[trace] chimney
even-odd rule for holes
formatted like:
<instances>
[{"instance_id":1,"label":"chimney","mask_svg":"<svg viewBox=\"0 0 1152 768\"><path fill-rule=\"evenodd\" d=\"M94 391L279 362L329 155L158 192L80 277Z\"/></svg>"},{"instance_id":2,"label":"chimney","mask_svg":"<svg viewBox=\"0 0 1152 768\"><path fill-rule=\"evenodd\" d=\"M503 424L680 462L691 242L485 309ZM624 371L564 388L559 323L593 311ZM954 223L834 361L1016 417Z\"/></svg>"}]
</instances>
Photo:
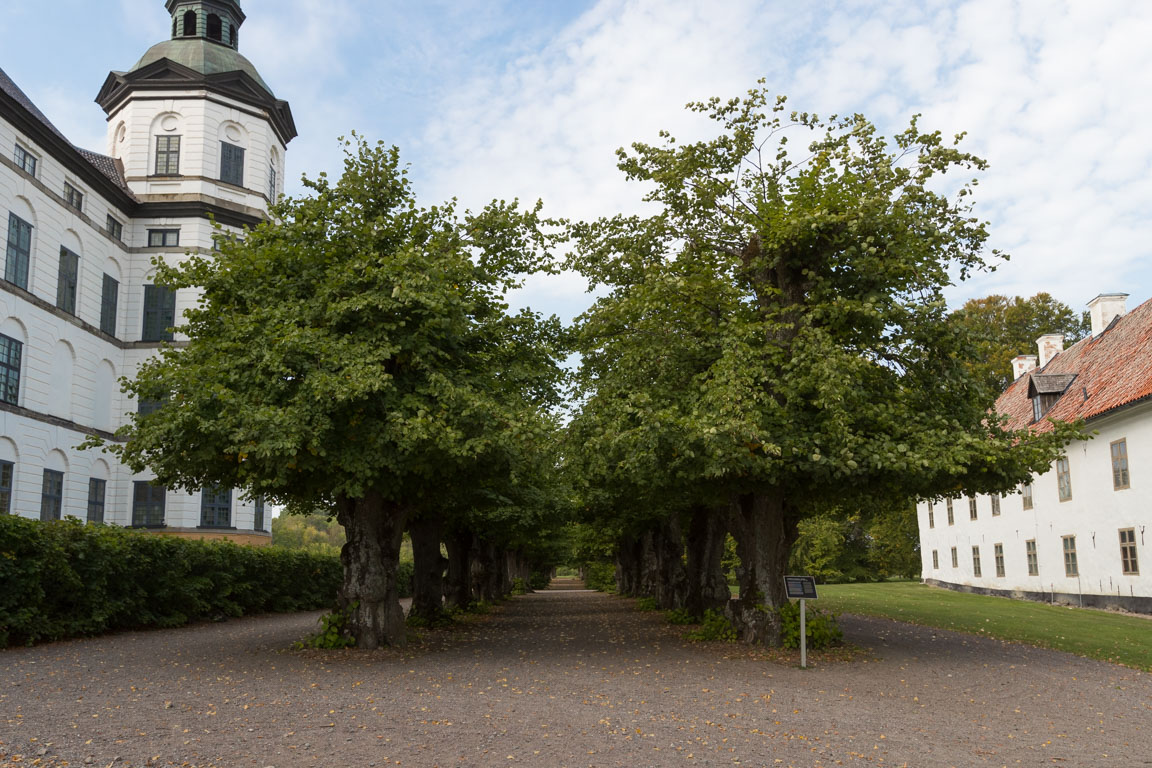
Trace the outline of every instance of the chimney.
<instances>
[{"instance_id":1,"label":"chimney","mask_svg":"<svg viewBox=\"0 0 1152 768\"><path fill-rule=\"evenodd\" d=\"M1042 368L1053 358L1059 353L1063 351L1063 344L1064 338L1063 334L1047 334L1038 338L1036 342L1039 350L1039 367Z\"/></svg>"},{"instance_id":2,"label":"chimney","mask_svg":"<svg viewBox=\"0 0 1152 768\"><path fill-rule=\"evenodd\" d=\"M1037 356L1033 355L1020 355L1013 359L1014 380L1018 379L1033 370L1037 367Z\"/></svg>"},{"instance_id":3,"label":"chimney","mask_svg":"<svg viewBox=\"0 0 1152 768\"><path fill-rule=\"evenodd\" d=\"M1099 295L1088 303L1090 313L1092 337L1096 337L1103 333L1115 317L1121 316L1126 313L1126 300L1128 293L1106 293Z\"/></svg>"}]
</instances>

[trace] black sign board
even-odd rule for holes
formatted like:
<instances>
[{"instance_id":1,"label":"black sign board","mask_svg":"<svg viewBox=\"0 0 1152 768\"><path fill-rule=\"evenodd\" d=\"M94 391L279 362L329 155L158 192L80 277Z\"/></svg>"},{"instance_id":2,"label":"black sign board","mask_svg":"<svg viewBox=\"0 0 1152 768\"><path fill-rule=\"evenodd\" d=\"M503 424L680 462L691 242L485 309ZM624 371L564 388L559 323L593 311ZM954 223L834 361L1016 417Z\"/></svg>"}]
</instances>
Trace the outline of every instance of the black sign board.
<instances>
[{"instance_id":1,"label":"black sign board","mask_svg":"<svg viewBox=\"0 0 1152 768\"><path fill-rule=\"evenodd\" d=\"M818 599L814 578L810 576L785 576L786 591L789 598L810 599Z\"/></svg>"}]
</instances>

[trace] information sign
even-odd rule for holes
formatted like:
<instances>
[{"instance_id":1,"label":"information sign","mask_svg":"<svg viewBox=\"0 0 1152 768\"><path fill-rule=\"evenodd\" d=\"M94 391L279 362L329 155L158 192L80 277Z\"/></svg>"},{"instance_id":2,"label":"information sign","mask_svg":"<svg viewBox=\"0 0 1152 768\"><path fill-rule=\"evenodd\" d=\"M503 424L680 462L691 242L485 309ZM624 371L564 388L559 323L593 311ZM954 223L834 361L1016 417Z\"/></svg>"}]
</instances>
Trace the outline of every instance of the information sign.
<instances>
[{"instance_id":1,"label":"information sign","mask_svg":"<svg viewBox=\"0 0 1152 768\"><path fill-rule=\"evenodd\" d=\"M787 597L791 599L817 599L817 595L814 577L808 576L785 576L786 589Z\"/></svg>"}]
</instances>

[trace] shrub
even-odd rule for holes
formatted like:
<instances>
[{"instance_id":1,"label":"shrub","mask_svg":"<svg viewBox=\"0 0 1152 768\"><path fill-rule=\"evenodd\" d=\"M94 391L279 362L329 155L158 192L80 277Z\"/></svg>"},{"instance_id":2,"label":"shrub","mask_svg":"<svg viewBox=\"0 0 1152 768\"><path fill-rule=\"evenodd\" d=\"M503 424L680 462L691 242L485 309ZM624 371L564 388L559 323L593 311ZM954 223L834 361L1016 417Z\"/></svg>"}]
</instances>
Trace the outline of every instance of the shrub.
<instances>
[{"instance_id":1,"label":"shrub","mask_svg":"<svg viewBox=\"0 0 1152 768\"><path fill-rule=\"evenodd\" d=\"M616 587L615 580L615 568L611 563L595 562L590 562L583 565L584 581L586 587L603 592L614 592Z\"/></svg>"},{"instance_id":2,"label":"shrub","mask_svg":"<svg viewBox=\"0 0 1152 768\"><path fill-rule=\"evenodd\" d=\"M535 571L531 573L529 580L529 585L532 590L540 590L547 589L551 583L551 578L547 573L539 571Z\"/></svg>"},{"instance_id":3,"label":"shrub","mask_svg":"<svg viewBox=\"0 0 1152 768\"><path fill-rule=\"evenodd\" d=\"M348 627L349 613L357 605L354 601L347 611L338 609L322 616L319 620L321 627L320 633L314 636L296 644L296 648L333 649L338 649L351 647L355 645L355 639L349 634Z\"/></svg>"},{"instance_id":4,"label":"shrub","mask_svg":"<svg viewBox=\"0 0 1152 768\"><path fill-rule=\"evenodd\" d=\"M397 590L399 598L408 598L413 596L414 563L411 561L402 560L398 563L396 576L397 582Z\"/></svg>"},{"instance_id":5,"label":"shrub","mask_svg":"<svg viewBox=\"0 0 1152 768\"><path fill-rule=\"evenodd\" d=\"M843 639L843 634L837 622L834 614L810 607L806 607L805 625L808 649L817 650L840 644ZM779 609L782 626L782 644L789 648L800 648L800 611L798 603L788 603Z\"/></svg>"},{"instance_id":6,"label":"shrub","mask_svg":"<svg viewBox=\"0 0 1152 768\"><path fill-rule=\"evenodd\" d=\"M698 629L690 631L684 636L688 639L694 641L712 641L735 642L737 638L737 633L729 619L720 611L710 609L705 612L701 625Z\"/></svg>"},{"instance_id":7,"label":"shrub","mask_svg":"<svg viewBox=\"0 0 1152 768\"><path fill-rule=\"evenodd\" d=\"M528 590L527 586L523 578L515 578L512 583L511 590L511 594L516 595L520 595L527 594Z\"/></svg>"},{"instance_id":8,"label":"shrub","mask_svg":"<svg viewBox=\"0 0 1152 768\"><path fill-rule=\"evenodd\" d=\"M677 625L690 625L699 623L699 618L691 613L686 609L674 609L666 612L666 617L670 624Z\"/></svg>"},{"instance_id":9,"label":"shrub","mask_svg":"<svg viewBox=\"0 0 1152 768\"><path fill-rule=\"evenodd\" d=\"M636 606L638 610L645 611L655 611L659 609L658 601L653 597L642 597L637 599Z\"/></svg>"},{"instance_id":10,"label":"shrub","mask_svg":"<svg viewBox=\"0 0 1152 768\"><path fill-rule=\"evenodd\" d=\"M192 621L271 611L313 610L331 605L343 578L339 559L272 547L256 548L217 541L189 540L103 525L86 525L74 519L47 522L0 514L0 647L145 627L173 627Z\"/></svg>"}]
</instances>

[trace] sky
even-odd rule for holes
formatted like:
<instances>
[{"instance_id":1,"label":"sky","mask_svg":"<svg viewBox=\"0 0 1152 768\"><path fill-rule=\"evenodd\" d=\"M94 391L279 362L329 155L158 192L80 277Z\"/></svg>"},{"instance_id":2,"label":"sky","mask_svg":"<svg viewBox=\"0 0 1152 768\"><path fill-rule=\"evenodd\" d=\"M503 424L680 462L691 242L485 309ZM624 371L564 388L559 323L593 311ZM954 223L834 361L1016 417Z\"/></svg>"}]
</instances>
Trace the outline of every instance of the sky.
<instances>
[{"instance_id":1,"label":"sky","mask_svg":"<svg viewBox=\"0 0 1152 768\"><path fill-rule=\"evenodd\" d=\"M287 192L300 192L300 175L337 174L342 164L338 137L351 132L399 146L423 205L454 197L474 209L493 199L544 200L545 214L578 219L640 211L643 191L616 169L615 149L637 141L655 143L662 128L683 140L714 136L711 123L683 109L687 101L742 95L762 77L770 91L787 95L793 108L823 114L860 112L891 136L919 112L923 129L969 134L964 147L990 161L976 191L977 215L990 222L990 246L1011 255L994 270L948 289L950 305L994 293L1030 296L1044 290L1078 310L1100 292L1126 291L1131 308L1152 295L1152 2L1117 0L387 0L241 0L247 17L239 46L280 98L290 101L300 135L288 146ZM106 117L93 100L109 70L128 70L149 46L170 37L170 22L162 0L0 0L0 65L75 144L104 152ZM569 320L590 303L582 281L572 274L532 280L515 302Z\"/></svg>"}]
</instances>

